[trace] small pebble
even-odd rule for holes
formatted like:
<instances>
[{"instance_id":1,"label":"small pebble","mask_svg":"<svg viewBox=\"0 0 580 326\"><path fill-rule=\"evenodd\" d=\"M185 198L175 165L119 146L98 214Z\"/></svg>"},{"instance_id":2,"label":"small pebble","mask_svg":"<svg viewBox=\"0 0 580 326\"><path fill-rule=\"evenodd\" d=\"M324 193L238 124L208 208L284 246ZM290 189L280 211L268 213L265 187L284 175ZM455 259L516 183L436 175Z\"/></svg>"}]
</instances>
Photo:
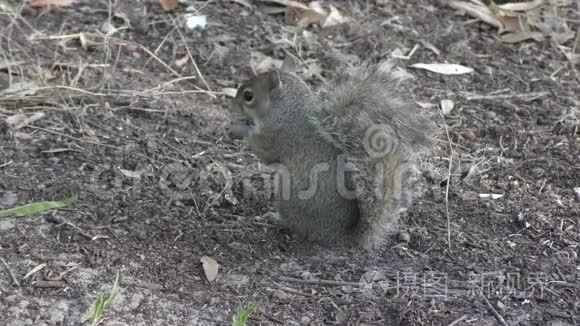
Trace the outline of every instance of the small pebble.
<instances>
[{"instance_id":1,"label":"small pebble","mask_svg":"<svg viewBox=\"0 0 580 326\"><path fill-rule=\"evenodd\" d=\"M147 238L146 232L143 230L133 230L134 232L135 237L139 240L142 241L146 240Z\"/></svg>"},{"instance_id":2,"label":"small pebble","mask_svg":"<svg viewBox=\"0 0 580 326\"><path fill-rule=\"evenodd\" d=\"M218 304L220 300L218 298L214 297L213 297L209 299L209 303L210 305L214 305Z\"/></svg>"},{"instance_id":3,"label":"small pebble","mask_svg":"<svg viewBox=\"0 0 580 326\"><path fill-rule=\"evenodd\" d=\"M17 203L18 199L16 194L12 192L5 192L4 194L0 195L0 208L8 208L13 206Z\"/></svg>"},{"instance_id":4,"label":"small pebble","mask_svg":"<svg viewBox=\"0 0 580 326\"><path fill-rule=\"evenodd\" d=\"M346 293L350 293L349 294L354 292L354 288L352 286L348 285L346 286L341 287L342 291Z\"/></svg>"},{"instance_id":5,"label":"small pebble","mask_svg":"<svg viewBox=\"0 0 580 326\"><path fill-rule=\"evenodd\" d=\"M281 290L275 290L273 293L273 297L281 301L286 302L289 300L289 297L287 293Z\"/></svg>"},{"instance_id":6,"label":"small pebble","mask_svg":"<svg viewBox=\"0 0 580 326\"><path fill-rule=\"evenodd\" d=\"M15 226L15 222L11 220L7 219L0 219L0 231L7 231L13 229Z\"/></svg>"},{"instance_id":7,"label":"small pebble","mask_svg":"<svg viewBox=\"0 0 580 326\"><path fill-rule=\"evenodd\" d=\"M137 292L132 295L129 303L127 307L131 310L135 310L136 309L140 306L143 301L145 297L142 292Z\"/></svg>"},{"instance_id":8,"label":"small pebble","mask_svg":"<svg viewBox=\"0 0 580 326\"><path fill-rule=\"evenodd\" d=\"M473 131L470 130L463 133L463 137L467 140L473 142L475 142L477 140L477 136L476 135Z\"/></svg>"},{"instance_id":9,"label":"small pebble","mask_svg":"<svg viewBox=\"0 0 580 326\"><path fill-rule=\"evenodd\" d=\"M574 189L573 187L576 198L577 201L580 202L580 187L574 187Z\"/></svg>"},{"instance_id":10,"label":"small pebble","mask_svg":"<svg viewBox=\"0 0 580 326\"><path fill-rule=\"evenodd\" d=\"M495 112L491 111L485 111L484 113L484 117L489 120L492 120L496 118L497 114Z\"/></svg>"},{"instance_id":11,"label":"small pebble","mask_svg":"<svg viewBox=\"0 0 580 326\"><path fill-rule=\"evenodd\" d=\"M344 311L340 310L336 313L335 319L336 317L336 323L339 324L344 324L347 320L347 315Z\"/></svg>"},{"instance_id":12,"label":"small pebble","mask_svg":"<svg viewBox=\"0 0 580 326\"><path fill-rule=\"evenodd\" d=\"M114 223L120 223L128 220L128 216L119 216L112 219L113 224Z\"/></svg>"},{"instance_id":13,"label":"small pebble","mask_svg":"<svg viewBox=\"0 0 580 326\"><path fill-rule=\"evenodd\" d=\"M399 241L407 243L411 242L410 241L410 237L409 233L403 231L399 233Z\"/></svg>"},{"instance_id":14,"label":"small pebble","mask_svg":"<svg viewBox=\"0 0 580 326\"><path fill-rule=\"evenodd\" d=\"M505 310L506 307L505 304L504 304L500 301L497 302L497 307L501 310Z\"/></svg>"}]
</instances>

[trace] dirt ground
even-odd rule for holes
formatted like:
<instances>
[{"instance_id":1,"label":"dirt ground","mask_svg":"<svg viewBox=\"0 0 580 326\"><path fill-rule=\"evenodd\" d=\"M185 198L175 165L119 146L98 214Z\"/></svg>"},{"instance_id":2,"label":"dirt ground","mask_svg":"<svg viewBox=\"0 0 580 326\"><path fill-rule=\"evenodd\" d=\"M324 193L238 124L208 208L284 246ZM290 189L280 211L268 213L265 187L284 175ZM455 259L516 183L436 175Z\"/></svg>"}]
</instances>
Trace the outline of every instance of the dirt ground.
<instances>
[{"instance_id":1,"label":"dirt ground","mask_svg":"<svg viewBox=\"0 0 580 326\"><path fill-rule=\"evenodd\" d=\"M250 325L579 325L580 304L579 277L580 201L573 189L580 186L580 87L576 69L550 39L509 44L498 41L497 29L462 16L438 2L393 0L379 6L370 1L334 2L352 21L324 29L309 28L311 40L295 39L283 15L271 15L233 1L199 1L192 4L209 20L205 29L190 30L178 21L188 9L182 3L172 15L165 14L157 2L122 1L112 20L107 1L81 1L69 7L53 7L46 11L25 7L20 15L0 15L0 104L0 209L38 201L60 199L79 192L77 204L31 217L0 218L0 325L79 325L83 315L99 295L109 292L118 271L121 290L107 311L102 325L229 325L238 307L261 303L250 319ZM402 230L411 237L409 242L394 233L386 247L374 256L354 251L330 250L297 241L271 218L269 199L246 183L257 182L267 171L243 145L224 136L229 98L222 91L253 75L250 65L257 52L281 60L288 52L325 67L332 53L369 59L389 58L396 49L407 55L416 44L421 45L409 60L398 60L402 68L415 63L446 62L472 67L474 73L449 76L408 68L415 78L410 91L416 102L436 104L447 98L456 105L445 117L450 139L443 132L435 151L423 160L423 186L428 190L402 218ZM207 281L200 260L202 255L214 258L220 265L217 281ZM578 31L580 16L575 5L565 11L572 29ZM108 24L120 29L108 38L102 32ZM577 37L563 45L580 51ZM6 93L18 87L28 90L18 95ZM481 198L480 194L500 194L500 199ZM451 152L451 179L447 171ZM429 50L426 40L440 52ZM445 197L448 182L448 215Z\"/></svg>"}]
</instances>

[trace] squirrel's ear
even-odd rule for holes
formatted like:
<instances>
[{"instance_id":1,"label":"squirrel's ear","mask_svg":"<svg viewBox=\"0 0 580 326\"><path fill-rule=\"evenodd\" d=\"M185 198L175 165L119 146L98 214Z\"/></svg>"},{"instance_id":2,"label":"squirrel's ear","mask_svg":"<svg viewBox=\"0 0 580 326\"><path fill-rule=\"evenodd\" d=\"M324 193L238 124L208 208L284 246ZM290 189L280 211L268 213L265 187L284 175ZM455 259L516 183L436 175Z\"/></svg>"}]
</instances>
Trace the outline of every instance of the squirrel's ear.
<instances>
[{"instance_id":1,"label":"squirrel's ear","mask_svg":"<svg viewBox=\"0 0 580 326\"><path fill-rule=\"evenodd\" d=\"M280 72L276 70L272 70L266 73L267 83L269 87L269 91L271 91L275 89L281 88L282 85L280 76Z\"/></svg>"},{"instance_id":2,"label":"squirrel's ear","mask_svg":"<svg viewBox=\"0 0 580 326\"><path fill-rule=\"evenodd\" d=\"M290 73L296 73L298 69L298 65L297 61L293 56L289 55L287 55L283 61L280 71Z\"/></svg>"}]
</instances>

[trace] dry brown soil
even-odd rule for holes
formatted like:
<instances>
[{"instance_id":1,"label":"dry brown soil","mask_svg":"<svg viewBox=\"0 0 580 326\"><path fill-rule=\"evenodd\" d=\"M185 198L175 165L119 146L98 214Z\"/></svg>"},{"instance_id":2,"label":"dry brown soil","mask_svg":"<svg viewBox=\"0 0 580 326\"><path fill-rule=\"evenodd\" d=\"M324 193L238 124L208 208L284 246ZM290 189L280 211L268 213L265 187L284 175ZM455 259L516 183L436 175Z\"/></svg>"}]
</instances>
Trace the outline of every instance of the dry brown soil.
<instances>
[{"instance_id":1,"label":"dry brown soil","mask_svg":"<svg viewBox=\"0 0 580 326\"><path fill-rule=\"evenodd\" d=\"M85 50L77 33L100 33L110 17L107 1L81 1L71 7L54 7L47 11L25 8L19 16L0 15L0 88L9 89L21 83L32 90L23 97L0 96L0 209L80 193L76 205L30 217L0 218L0 321L0 325L79 325L82 316L98 296L110 290L117 271L120 275L120 292L106 313L103 325L229 325L238 307L260 301L260 308L251 316L250 325L503 325L554 325L577 325L580 307L579 281L580 203L572 188L580 186L579 82L566 56L549 40L507 44L498 41L496 29L462 16L437 2L393 0L380 7L372 1L334 2L353 22L325 29L308 28L313 40L294 39L284 17L249 9L233 1L199 1L194 4L209 20L204 30L190 30L178 21L188 7L181 4L173 15L164 14L157 2L123 1L111 23L119 28L128 20L132 26L107 37L90 37L96 44ZM447 171L451 148L444 132L435 151L423 160L425 194L402 219L402 229L411 237L408 243L393 234L388 246L374 256L301 244L271 218L271 206L262 193L243 186L243 180L258 181L265 171L242 143L228 140L224 134L229 98L220 92L251 76L251 56L258 52L280 60L289 52L327 66L333 53L369 59L386 59L398 48L404 54L426 41L438 48L439 55L422 45L409 60L398 60L402 68L415 63L450 62L475 68L472 74L449 76L413 69L412 95L417 102L438 103L445 98L455 101L455 108L445 117L453 150L450 180ZM218 280L207 282L199 258L211 256L220 264ZM576 6L567 11L571 27L577 31L580 18ZM14 125L9 118L37 118ZM479 197L490 193L504 195L494 200ZM449 179L448 216L444 195ZM23 277L40 264L41 271Z\"/></svg>"}]
</instances>

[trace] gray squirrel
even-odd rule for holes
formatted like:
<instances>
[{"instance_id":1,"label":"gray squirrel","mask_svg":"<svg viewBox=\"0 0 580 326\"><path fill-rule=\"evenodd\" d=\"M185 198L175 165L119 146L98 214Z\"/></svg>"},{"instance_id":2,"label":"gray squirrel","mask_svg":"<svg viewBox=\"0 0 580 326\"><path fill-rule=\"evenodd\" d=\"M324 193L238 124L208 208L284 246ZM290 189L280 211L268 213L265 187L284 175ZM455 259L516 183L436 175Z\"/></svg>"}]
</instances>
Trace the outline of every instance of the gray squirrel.
<instances>
[{"instance_id":1,"label":"gray squirrel","mask_svg":"<svg viewBox=\"0 0 580 326\"><path fill-rule=\"evenodd\" d=\"M434 142L435 124L402 91L401 83L408 75L399 70L390 62L359 62L338 70L334 79L316 93L299 77L283 68L262 73L248 80L239 87L231 106L232 120L226 130L232 138L246 138L250 148L263 163L273 165L277 171L275 186L275 205L283 222L293 232L309 240L328 246L342 245L360 246L373 251L396 226L401 211L411 203L414 191L412 187L416 169L416 156L432 149Z\"/></svg>"}]
</instances>

